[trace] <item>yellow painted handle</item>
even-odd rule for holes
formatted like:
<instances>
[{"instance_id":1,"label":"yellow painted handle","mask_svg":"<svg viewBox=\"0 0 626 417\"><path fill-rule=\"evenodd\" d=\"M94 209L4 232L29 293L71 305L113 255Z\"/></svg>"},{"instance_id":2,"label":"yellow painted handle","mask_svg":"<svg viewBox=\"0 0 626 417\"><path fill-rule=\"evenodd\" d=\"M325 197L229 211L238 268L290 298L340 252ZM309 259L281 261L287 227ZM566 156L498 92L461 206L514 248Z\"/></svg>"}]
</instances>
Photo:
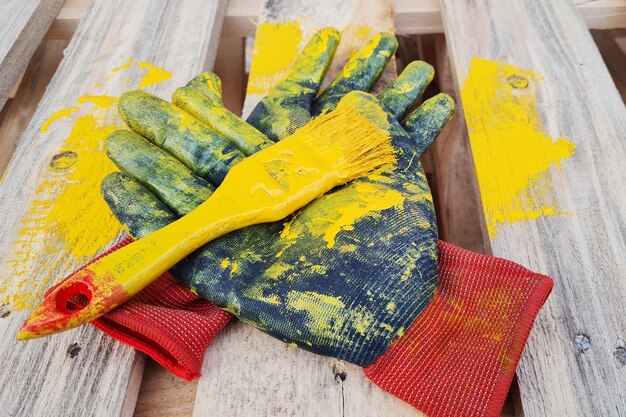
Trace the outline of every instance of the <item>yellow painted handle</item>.
<instances>
[{"instance_id":1,"label":"yellow painted handle","mask_svg":"<svg viewBox=\"0 0 626 417\"><path fill-rule=\"evenodd\" d=\"M223 198L219 198L219 193L214 195L190 213L165 227L118 250L100 259L87 267L94 275L94 281L100 281L99 276L108 286L120 285L130 296L134 295L191 253L210 241L233 230L253 224L256 216L248 210L241 213L234 212L231 204Z\"/></svg>"}]
</instances>

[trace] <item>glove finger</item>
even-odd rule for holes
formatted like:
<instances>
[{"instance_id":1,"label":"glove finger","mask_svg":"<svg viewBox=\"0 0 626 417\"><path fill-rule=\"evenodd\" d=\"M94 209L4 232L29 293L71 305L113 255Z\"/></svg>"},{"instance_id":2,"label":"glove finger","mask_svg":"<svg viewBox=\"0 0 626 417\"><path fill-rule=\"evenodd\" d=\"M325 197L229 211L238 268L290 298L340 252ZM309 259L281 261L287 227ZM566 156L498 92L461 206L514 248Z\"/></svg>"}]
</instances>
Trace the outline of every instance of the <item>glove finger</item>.
<instances>
[{"instance_id":1,"label":"glove finger","mask_svg":"<svg viewBox=\"0 0 626 417\"><path fill-rule=\"evenodd\" d=\"M293 133L311 119L311 106L317 95L322 81L333 58L340 39L340 34L335 28L324 28L316 33L306 46L288 75L271 90L265 98L261 100L249 115L247 122L264 133L273 141L277 141Z\"/></svg>"},{"instance_id":2,"label":"glove finger","mask_svg":"<svg viewBox=\"0 0 626 417\"><path fill-rule=\"evenodd\" d=\"M101 183L101 192L106 202L115 216L126 229L130 235L136 238L141 238L158 230L177 219L176 215L169 210L167 206L139 183L131 177L121 172L113 172L105 177Z\"/></svg>"},{"instance_id":3,"label":"glove finger","mask_svg":"<svg viewBox=\"0 0 626 417\"><path fill-rule=\"evenodd\" d=\"M398 46L398 42L394 35L387 33L380 33L373 38L367 45L354 55L351 58L339 74L322 94L313 102L312 113L314 116L331 111L335 108L340 99L346 94L351 91L358 90L367 92L372 88L395 52Z\"/></svg>"},{"instance_id":4,"label":"glove finger","mask_svg":"<svg viewBox=\"0 0 626 417\"><path fill-rule=\"evenodd\" d=\"M434 77L434 70L432 66L422 61L413 61L402 72L395 81L388 85L377 97L390 115L394 116L399 122L403 118L407 111L413 107L424 92Z\"/></svg>"},{"instance_id":5,"label":"glove finger","mask_svg":"<svg viewBox=\"0 0 626 417\"><path fill-rule=\"evenodd\" d=\"M130 129L149 140L172 155L198 175L206 179L215 185L219 185L229 170L237 163L244 159L244 155L229 142L212 130L182 110L160 98L141 90L134 90L121 95L118 106L120 114Z\"/></svg>"},{"instance_id":6,"label":"glove finger","mask_svg":"<svg viewBox=\"0 0 626 417\"><path fill-rule=\"evenodd\" d=\"M168 153L133 132L120 130L115 132L108 137L105 143L105 150L110 159L125 173L133 177L150 191L179 216L183 216L195 208L209 197L214 189L207 181L195 175L184 165Z\"/></svg>"},{"instance_id":7,"label":"glove finger","mask_svg":"<svg viewBox=\"0 0 626 417\"><path fill-rule=\"evenodd\" d=\"M278 84L276 88L291 94L298 90L297 97L308 107L310 107L318 93L321 84L334 56L340 41L341 36L339 31L335 28L329 28L320 29L308 43L285 79Z\"/></svg>"},{"instance_id":8,"label":"glove finger","mask_svg":"<svg viewBox=\"0 0 626 417\"><path fill-rule=\"evenodd\" d=\"M409 115L402 125L413 141L418 157L428 150L445 125L453 115L455 106L454 101L451 97L446 94L440 93L424 102L419 108Z\"/></svg>"},{"instance_id":9,"label":"glove finger","mask_svg":"<svg viewBox=\"0 0 626 417\"><path fill-rule=\"evenodd\" d=\"M221 82L216 74L204 72L195 77L186 85L175 90L172 97L172 103L190 114L217 132L247 156L255 153L273 143L265 135L227 109L223 104Z\"/></svg>"}]
</instances>

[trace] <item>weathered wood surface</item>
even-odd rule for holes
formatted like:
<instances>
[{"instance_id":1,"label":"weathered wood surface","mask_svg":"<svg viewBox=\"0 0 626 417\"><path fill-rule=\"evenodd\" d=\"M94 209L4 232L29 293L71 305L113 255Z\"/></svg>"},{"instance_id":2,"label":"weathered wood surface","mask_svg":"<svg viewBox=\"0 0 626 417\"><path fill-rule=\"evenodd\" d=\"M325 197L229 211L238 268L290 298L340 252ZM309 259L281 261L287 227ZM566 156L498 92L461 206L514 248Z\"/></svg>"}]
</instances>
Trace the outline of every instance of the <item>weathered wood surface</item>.
<instances>
[{"instance_id":1,"label":"weathered wood surface","mask_svg":"<svg viewBox=\"0 0 626 417\"><path fill-rule=\"evenodd\" d=\"M365 378L361 368L330 358L318 356L289 346L249 326L237 322L231 324L218 335L207 351L196 397L194 416L232 415L241 416L267 415L278 416L418 416L422 414L409 405L379 389ZM316 29L327 26L335 26L349 32L352 24L370 26L372 35L380 31L387 31L393 29L393 21L386 1L367 2L367 7L360 0L346 1L327 0L308 4L305 8L298 2L267 2L259 22L299 20L303 35L300 49ZM349 55L366 42L369 36L351 37L345 34L331 71L336 72L346 61ZM244 113L249 112L261 96L247 94ZM385 76L387 80L395 73L395 66L391 65ZM249 76L254 79L254 71Z\"/></svg>"},{"instance_id":2,"label":"weathered wood surface","mask_svg":"<svg viewBox=\"0 0 626 417\"><path fill-rule=\"evenodd\" d=\"M4 0L0 6L0 108L1 110L14 87L24 72L31 57L63 4L63 0Z\"/></svg>"},{"instance_id":3,"label":"weathered wood surface","mask_svg":"<svg viewBox=\"0 0 626 417\"><path fill-rule=\"evenodd\" d=\"M128 347L116 342L89 326L39 340L16 342L15 337L31 306L39 300L46 286L63 277L108 245L107 236L115 237L120 228L104 210L99 217L94 215L94 206L102 207L97 184L99 177L114 167L107 165L99 140L104 133L122 125L113 104L116 96L129 89L144 86L151 91L168 99L174 88L185 83L215 57L225 1L206 2L199 0L160 1L94 1L78 28L61 64L20 142L6 174L0 182L0 306L0 394L1 414L11 416L90 416L132 415L140 383L144 357ZM72 159L53 159L60 149L78 150ZM55 123L45 124L50 116L61 109L69 109L66 114L58 114Z\"/></svg>"},{"instance_id":4,"label":"weathered wood surface","mask_svg":"<svg viewBox=\"0 0 626 417\"><path fill-rule=\"evenodd\" d=\"M3 110L4 118L0 126L0 177L3 174L24 131L31 119L44 92L63 56L63 52L69 40L44 40L34 54L17 91L14 99L8 102Z\"/></svg>"},{"instance_id":5,"label":"weathered wood surface","mask_svg":"<svg viewBox=\"0 0 626 417\"><path fill-rule=\"evenodd\" d=\"M518 370L519 390L525 416L626 416L626 366L624 359L626 332L626 261L623 248L626 229L625 158L626 110L580 14L569 0L514 0L478 0L471 2L442 0L442 9L454 72L459 86L487 224L491 225L490 244L494 255L510 259L554 278L555 288L536 323ZM560 156L533 177L527 177L528 185L507 205L499 206L492 201L505 202L495 190L510 190L533 161L545 159L551 150L560 149ZM510 78L503 78L512 68L495 64L502 71L495 73L479 71L492 65L475 57L519 67ZM505 175L491 175L499 158L506 158L509 168ZM502 86L491 98L484 98L485 87L491 88L492 82ZM511 126L531 129L522 143ZM505 110L534 107L523 117ZM491 111L479 108L478 103L495 103ZM491 115L500 111L505 117L495 121ZM536 143L543 143L544 147L532 152ZM508 217L516 207L520 211L512 218ZM485 207L486 199L493 204Z\"/></svg>"},{"instance_id":6,"label":"weathered wood surface","mask_svg":"<svg viewBox=\"0 0 626 417\"><path fill-rule=\"evenodd\" d=\"M443 25L439 0L389 0L394 10L394 22L397 34L420 34L443 33ZM626 0L572 0L577 6L590 29L605 29L626 27ZM258 18L258 12L264 0L229 0L227 9L222 37L243 37L254 36L256 29L255 23ZM65 4L46 35L47 38L57 39L70 37L83 14L89 0L66 0Z\"/></svg>"}]
</instances>

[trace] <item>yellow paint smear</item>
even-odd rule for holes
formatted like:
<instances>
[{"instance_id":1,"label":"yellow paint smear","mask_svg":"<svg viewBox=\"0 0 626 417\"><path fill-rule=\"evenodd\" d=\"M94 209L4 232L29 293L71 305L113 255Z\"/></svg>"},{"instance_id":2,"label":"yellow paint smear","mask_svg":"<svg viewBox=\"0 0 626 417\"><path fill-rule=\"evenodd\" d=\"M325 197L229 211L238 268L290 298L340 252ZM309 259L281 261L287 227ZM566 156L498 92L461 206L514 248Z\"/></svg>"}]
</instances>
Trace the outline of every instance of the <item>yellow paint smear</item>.
<instances>
[{"instance_id":1,"label":"yellow paint smear","mask_svg":"<svg viewBox=\"0 0 626 417\"><path fill-rule=\"evenodd\" d=\"M74 163L60 172L53 170L45 170L36 190L36 198L32 203L22 222L22 227L17 234L17 244L21 247L11 259L13 276L24 278L18 284L18 289L25 291L33 286L31 269L40 263L38 259L42 254L46 254L57 260L53 265L45 265L48 270L67 269L73 260L83 263L95 255L96 251L111 242L121 230L119 223L114 217L99 194L100 181L107 174L115 170L115 166L106 156L102 148L102 143L109 134L123 126L121 122L111 123L115 107L108 109L94 109L89 113L77 117L70 132L59 149L57 155L66 152L74 152L77 156ZM11 303L13 309L31 308L40 294L34 292L13 293L11 299L3 301ZM45 287L62 277L51 275L41 278L35 287ZM69 257L59 258L53 255L58 252L67 253ZM43 247L32 251L31 247L43 245Z\"/></svg>"},{"instance_id":2,"label":"yellow paint smear","mask_svg":"<svg viewBox=\"0 0 626 417\"><path fill-rule=\"evenodd\" d=\"M117 168L106 156L103 147L103 141L111 132L124 127L116 108L118 97L106 94L95 94L76 98L77 105L55 111L41 126L41 140L53 140L52 135L65 135L64 139L48 161L43 161L44 165L30 205L21 221L22 225L15 238L9 255L0 269L0 302L10 304L14 311L32 307L39 302L43 290L64 276L58 276L58 271L67 271L87 262L110 243L122 229L100 195L100 182L103 177ZM116 89L120 93L127 89L156 83L170 77L171 73L144 63L133 64L130 58L125 64L115 69L94 87L94 93ZM145 75L137 67L149 69ZM97 86L106 84L106 90Z\"/></svg>"},{"instance_id":3,"label":"yellow paint smear","mask_svg":"<svg viewBox=\"0 0 626 417\"><path fill-rule=\"evenodd\" d=\"M387 209L402 204L405 199L400 192L391 188L385 189L374 184L370 183L360 182L355 187L359 197L349 204L344 206L338 207L337 212L341 215L338 219L332 220L324 232L324 239L327 243L327 248L333 248L335 245L335 237L342 231L346 231L353 230L354 223L359 219L369 214Z\"/></svg>"},{"instance_id":4,"label":"yellow paint smear","mask_svg":"<svg viewBox=\"0 0 626 417\"><path fill-rule=\"evenodd\" d=\"M471 62L468 76L461 93L479 185L489 236L495 237L501 225L565 213L560 210L551 190L551 180L548 171L552 168L560 168L564 160L573 154L576 146L563 137L555 139L544 133L537 109L535 92L540 79L536 72L520 69L510 65L475 57Z\"/></svg>"},{"instance_id":5,"label":"yellow paint smear","mask_svg":"<svg viewBox=\"0 0 626 417\"><path fill-rule=\"evenodd\" d=\"M287 244L277 253L276 257L281 257L285 251L300 238L308 238L307 234L313 237L323 237L328 248L334 248L336 244L336 238L339 233L352 230L357 221L368 216L377 216L382 211L394 207L400 208L403 204L405 199L400 192L383 183L360 182L358 180L348 192L327 194L318 200L301 218L298 214L285 224L280 236ZM354 245L343 245L337 249L342 253L354 251L358 248ZM376 176L376 173L369 176Z\"/></svg>"},{"instance_id":6,"label":"yellow paint smear","mask_svg":"<svg viewBox=\"0 0 626 417\"><path fill-rule=\"evenodd\" d=\"M283 79L296 61L299 54L310 39L321 27L311 28L305 23L295 20L277 23L272 21L259 24L257 31L250 74L246 93L265 96L277 83ZM371 25L349 25L341 29L342 35L342 40L336 55L339 59L332 63L330 73L337 73L339 69L348 59L352 55L361 49L377 33ZM320 52L325 49L325 45L319 44ZM386 31L394 30L391 26ZM375 22L379 25L380 21Z\"/></svg>"},{"instance_id":7,"label":"yellow paint smear","mask_svg":"<svg viewBox=\"0 0 626 417\"><path fill-rule=\"evenodd\" d=\"M302 36L299 21L288 21L290 22L276 23L272 22L262 23L257 27L255 45L247 90L248 94L254 94L265 95L280 79L295 61L300 51L300 43Z\"/></svg>"}]
</instances>

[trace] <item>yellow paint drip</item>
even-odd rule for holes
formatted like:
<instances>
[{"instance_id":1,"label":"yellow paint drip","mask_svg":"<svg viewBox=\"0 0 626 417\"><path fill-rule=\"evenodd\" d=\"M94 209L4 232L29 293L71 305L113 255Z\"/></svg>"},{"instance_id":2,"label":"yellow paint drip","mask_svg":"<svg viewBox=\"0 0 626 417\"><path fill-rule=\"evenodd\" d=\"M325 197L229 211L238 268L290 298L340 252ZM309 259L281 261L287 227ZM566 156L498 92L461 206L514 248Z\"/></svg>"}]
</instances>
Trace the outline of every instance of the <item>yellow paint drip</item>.
<instances>
[{"instance_id":1,"label":"yellow paint drip","mask_svg":"<svg viewBox=\"0 0 626 417\"><path fill-rule=\"evenodd\" d=\"M535 91L540 78L536 72L524 70L506 64L475 57L471 62L468 77L461 92L484 210L489 234L494 238L501 225L552 215L563 214L550 191L551 181L548 172L551 168L560 168L563 161L573 154L576 146L564 138L554 139L543 132L537 109Z\"/></svg>"},{"instance_id":2,"label":"yellow paint drip","mask_svg":"<svg viewBox=\"0 0 626 417\"><path fill-rule=\"evenodd\" d=\"M124 127L116 108L118 96L104 95L85 95L76 99L77 105L55 111L41 126L41 140L50 140L53 135L65 135L64 139L41 172L33 200L22 219L22 225L16 236L10 253L1 269L0 302L9 303L14 311L26 308L32 308L52 281L60 278L56 272L75 268L91 259L111 242L122 229L100 195L100 182L103 177L117 168L106 156L103 149L103 141L111 132ZM94 92L107 83L106 91L119 86L125 89L140 85L150 85L168 78L172 74L145 63L137 63L139 67L148 69L148 73L136 78L137 67L131 66L133 60L129 59L126 63L116 68L94 87Z\"/></svg>"}]
</instances>

